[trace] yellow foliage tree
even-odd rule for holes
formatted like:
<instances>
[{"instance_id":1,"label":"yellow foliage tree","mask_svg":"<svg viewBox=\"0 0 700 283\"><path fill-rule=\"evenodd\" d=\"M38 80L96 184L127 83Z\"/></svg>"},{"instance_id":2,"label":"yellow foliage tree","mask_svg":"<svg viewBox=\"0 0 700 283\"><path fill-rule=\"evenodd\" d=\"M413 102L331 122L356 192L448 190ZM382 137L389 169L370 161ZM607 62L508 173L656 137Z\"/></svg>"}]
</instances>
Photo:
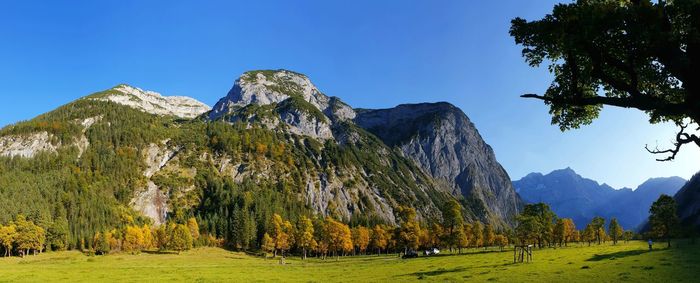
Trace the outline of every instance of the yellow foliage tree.
<instances>
[{"instance_id":1,"label":"yellow foliage tree","mask_svg":"<svg viewBox=\"0 0 700 283\"><path fill-rule=\"evenodd\" d=\"M359 227L355 227L352 231L352 243L353 241L355 247L360 253L364 254L369 244L370 240L370 231L367 227L361 226L357 226Z\"/></svg>"}]
</instances>

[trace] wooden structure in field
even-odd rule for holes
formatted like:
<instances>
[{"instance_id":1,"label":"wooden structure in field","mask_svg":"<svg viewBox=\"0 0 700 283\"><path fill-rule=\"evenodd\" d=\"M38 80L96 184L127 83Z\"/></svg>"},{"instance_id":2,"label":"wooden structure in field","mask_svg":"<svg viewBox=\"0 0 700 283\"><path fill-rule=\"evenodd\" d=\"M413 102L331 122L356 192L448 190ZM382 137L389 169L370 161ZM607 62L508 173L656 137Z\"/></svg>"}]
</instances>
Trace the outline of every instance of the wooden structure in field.
<instances>
[{"instance_id":1,"label":"wooden structure in field","mask_svg":"<svg viewBox=\"0 0 700 283\"><path fill-rule=\"evenodd\" d=\"M514 245L514 263L527 261L525 262L531 262L533 259L532 255L532 251L533 245L519 245L521 246L516 245L515 247Z\"/></svg>"}]
</instances>

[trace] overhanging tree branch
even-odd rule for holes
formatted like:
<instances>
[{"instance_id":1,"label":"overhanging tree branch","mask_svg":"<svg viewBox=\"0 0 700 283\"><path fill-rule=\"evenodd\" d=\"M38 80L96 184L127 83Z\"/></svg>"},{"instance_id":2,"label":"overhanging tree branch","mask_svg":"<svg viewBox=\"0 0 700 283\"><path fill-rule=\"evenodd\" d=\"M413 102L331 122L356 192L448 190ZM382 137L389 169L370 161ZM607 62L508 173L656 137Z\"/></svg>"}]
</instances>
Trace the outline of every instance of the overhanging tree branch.
<instances>
[{"instance_id":1,"label":"overhanging tree branch","mask_svg":"<svg viewBox=\"0 0 700 283\"><path fill-rule=\"evenodd\" d=\"M680 125L680 130L676 136L676 142L674 142L674 148L669 149L665 150L659 150L657 146L654 150L649 149L648 145L645 145L645 149L650 153L655 154L671 154L665 158L655 159L658 161L673 161L683 145L690 143L694 143L700 147L700 137L693 134L692 135L684 132L688 125Z\"/></svg>"}]
</instances>

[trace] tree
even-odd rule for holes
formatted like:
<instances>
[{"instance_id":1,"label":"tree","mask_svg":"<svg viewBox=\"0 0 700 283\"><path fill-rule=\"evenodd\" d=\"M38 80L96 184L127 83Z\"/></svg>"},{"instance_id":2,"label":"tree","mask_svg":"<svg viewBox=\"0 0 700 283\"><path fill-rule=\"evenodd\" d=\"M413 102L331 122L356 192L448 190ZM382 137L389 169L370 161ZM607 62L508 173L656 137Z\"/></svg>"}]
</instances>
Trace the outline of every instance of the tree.
<instances>
[{"instance_id":1,"label":"tree","mask_svg":"<svg viewBox=\"0 0 700 283\"><path fill-rule=\"evenodd\" d=\"M630 230L626 230L628 231L624 231L622 238L623 238L625 242L629 242L634 236L634 232Z\"/></svg>"},{"instance_id":2,"label":"tree","mask_svg":"<svg viewBox=\"0 0 700 283\"><path fill-rule=\"evenodd\" d=\"M187 224L188 229L190 232L193 242L198 240L200 236L199 226L195 218L193 217L192 217L188 219Z\"/></svg>"},{"instance_id":3,"label":"tree","mask_svg":"<svg viewBox=\"0 0 700 283\"><path fill-rule=\"evenodd\" d=\"M590 225L591 225L595 235L595 240L598 242L599 246L603 240L604 242L605 238L605 219L601 217L595 216L591 221Z\"/></svg>"},{"instance_id":4,"label":"tree","mask_svg":"<svg viewBox=\"0 0 700 283\"><path fill-rule=\"evenodd\" d=\"M305 216L301 216L297 224L297 230L298 236L297 234L296 240L297 246L301 248L303 252L303 256L302 259L306 259L307 255L307 249L309 249L315 245L314 234L314 229L313 222L309 218Z\"/></svg>"},{"instance_id":5,"label":"tree","mask_svg":"<svg viewBox=\"0 0 700 283\"><path fill-rule=\"evenodd\" d=\"M141 228L141 232L143 237L142 245L142 249L146 250L151 249L155 246L155 241L154 236L152 230L148 225L144 224Z\"/></svg>"},{"instance_id":6,"label":"tree","mask_svg":"<svg viewBox=\"0 0 700 283\"><path fill-rule=\"evenodd\" d=\"M0 243L5 250L4 256L12 256L12 252L11 254L13 244L17 236L17 231L15 225L11 222L8 226L0 226Z\"/></svg>"},{"instance_id":7,"label":"tree","mask_svg":"<svg viewBox=\"0 0 700 283\"><path fill-rule=\"evenodd\" d=\"M547 204L541 203L537 203L535 204L529 204L525 206L520 216L522 222L527 225L523 228L534 229L533 231L520 231L522 235L529 234L529 236L533 236L537 242L538 246L541 248L545 242L551 242L550 237L552 234L554 223L556 216Z\"/></svg>"},{"instance_id":8,"label":"tree","mask_svg":"<svg viewBox=\"0 0 700 283\"><path fill-rule=\"evenodd\" d=\"M618 240L622 237L623 233L623 229L621 225L618 222L616 218L611 218L608 228L608 232L613 242L613 244L617 244Z\"/></svg>"},{"instance_id":9,"label":"tree","mask_svg":"<svg viewBox=\"0 0 700 283\"><path fill-rule=\"evenodd\" d=\"M270 253L274 251L275 249L275 243L268 233L264 233L261 247L262 249L265 253L265 258L267 258L267 253Z\"/></svg>"},{"instance_id":10,"label":"tree","mask_svg":"<svg viewBox=\"0 0 700 283\"><path fill-rule=\"evenodd\" d=\"M379 225L374 225L376 226L372 229L371 238L371 245L372 247L377 249L377 255L381 254L381 250L386 249L388 244L388 236L386 231Z\"/></svg>"},{"instance_id":11,"label":"tree","mask_svg":"<svg viewBox=\"0 0 700 283\"><path fill-rule=\"evenodd\" d=\"M650 212L649 221L651 225L652 233L658 237L667 239L667 246L671 248L671 239L675 234L680 222L677 213L677 206L675 200L670 196L664 194L659 197L652 205L649 212Z\"/></svg>"},{"instance_id":12,"label":"tree","mask_svg":"<svg viewBox=\"0 0 700 283\"><path fill-rule=\"evenodd\" d=\"M700 76L694 67L700 65L700 56L694 56L700 49L700 30L696 27L700 19L700 2L693 0L658 1L644 0L618 1L614 0L579 0L575 3L555 5L552 13L539 20L529 22L521 18L513 19L510 32L516 43L522 45L524 59L532 66L538 66L545 61L550 63L549 69L556 76L544 95L526 94L521 97L541 99L549 106L553 124L565 130L589 124L597 117L603 105L638 109L648 113L651 122L672 121L681 127L672 148L667 150L647 149L651 153L669 155L656 160L664 161L673 160L683 144L694 143L700 147L700 137L686 133L686 120L697 125L700 120Z\"/></svg>"},{"instance_id":13,"label":"tree","mask_svg":"<svg viewBox=\"0 0 700 283\"><path fill-rule=\"evenodd\" d=\"M96 254L104 255L108 254L111 250L110 241L111 233L107 232L98 233L94 236L93 242L94 240L94 244L93 244L95 251Z\"/></svg>"},{"instance_id":14,"label":"tree","mask_svg":"<svg viewBox=\"0 0 700 283\"><path fill-rule=\"evenodd\" d=\"M484 243L484 247L494 246L494 243L496 235L491 224L487 224L484 229L483 238Z\"/></svg>"},{"instance_id":15,"label":"tree","mask_svg":"<svg viewBox=\"0 0 700 283\"><path fill-rule=\"evenodd\" d=\"M578 232L576 229L575 223L574 223L573 219L569 218L565 218L561 221L563 221L564 229L564 243L566 246L568 242L574 241L578 241Z\"/></svg>"},{"instance_id":16,"label":"tree","mask_svg":"<svg viewBox=\"0 0 700 283\"><path fill-rule=\"evenodd\" d=\"M461 205L454 199L449 200L451 201L446 202L442 209L443 221L444 233L445 235L444 242L449 246L450 250L455 247L459 244L460 237L463 237L463 226L464 222Z\"/></svg>"},{"instance_id":17,"label":"tree","mask_svg":"<svg viewBox=\"0 0 700 283\"><path fill-rule=\"evenodd\" d=\"M596 240L597 230L592 223L589 223L585 228L582 237L584 241L588 242L589 247L590 246L592 242Z\"/></svg>"},{"instance_id":18,"label":"tree","mask_svg":"<svg viewBox=\"0 0 700 283\"><path fill-rule=\"evenodd\" d=\"M351 232L348 226L331 218L332 217L326 217L325 230L326 236L328 240L328 248L333 251L338 261L340 254L339 252L344 252L351 251L353 247L352 241L352 237Z\"/></svg>"},{"instance_id":19,"label":"tree","mask_svg":"<svg viewBox=\"0 0 700 283\"><path fill-rule=\"evenodd\" d=\"M458 253L462 254L461 253L462 248L468 248L471 243L473 236L473 226L470 224L464 224L461 230L457 232L457 243Z\"/></svg>"},{"instance_id":20,"label":"tree","mask_svg":"<svg viewBox=\"0 0 700 283\"><path fill-rule=\"evenodd\" d=\"M136 226L128 226L124 234L124 238L122 246L123 250L130 253L136 253L140 252L143 246L144 240L143 234L141 228Z\"/></svg>"},{"instance_id":21,"label":"tree","mask_svg":"<svg viewBox=\"0 0 700 283\"><path fill-rule=\"evenodd\" d=\"M478 248L482 246L484 242L484 237L483 224L479 221L478 221L473 224L472 229L472 234L473 236L471 240L470 245L475 248Z\"/></svg>"},{"instance_id":22,"label":"tree","mask_svg":"<svg viewBox=\"0 0 700 283\"><path fill-rule=\"evenodd\" d=\"M58 217L60 218L55 219L53 223L49 226L46 232L47 243L47 247L55 251L61 251L66 249L68 244L68 236L69 232L68 223L66 219L62 217Z\"/></svg>"},{"instance_id":23,"label":"tree","mask_svg":"<svg viewBox=\"0 0 700 283\"><path fill-rule=\"evenodd\" d=\"M566 237L566 231L564 221L564 219L558 218L554 226L553 232L553 236L554 242L559 244L560 248L562 246L564 241Z\"/></svg>"},{"instance_id":24,"label":"tree","mask_svg":"<svg viewBox=\"0 0 700 283\"><path fill-rule=\"evenodd\" d=\"M417 249L420 241L420 227L416 217L416 212L414 208L410 207L401 206L398 208L399 220L400 218L399 240L401 244L404 248L404 255L408 249Z\"/></svg>"},{"instance_id":25,"label":"tree","mask_svg":"<svg viewBox=\"0 0 700 283\"><path fill-rule=\"evenodd\" d=\"M503 250L503 248L508 245L508 239L506 236L498 234L494 238L494 244L499 247L502 252Z\"/></svg>"},{"instance_id":26,"label":"tree","mask_svg":"<svg viewBox=\"0 0 700 283\"><path fill-rule=\"evenodd\" d=\"M541 224L536 217L522 214L517 217L517 225L515 229L515 236L520 245L527 245L536 242L538 238L539 232L541 229Z\"/></svg>"},{"instance_id":27,"label":"tree","mask_svg":"<svg viewBox=\"0 0 700 283\"><path fill-rule=\"evenodd\" d=\"M156 245L159 250L165 250L168 248L168 244L170 241L170 233L168 230L168 224L163 224L159 226L154 230L154 240Z\"/></svg>"},{"instance_id":28,"label":"tree","mask_svg":"<svg viewBox=\"0 0 700 283\"><path fill-rule=\"evenodd\" d=\"M293 243L293 228L292 224L288 221L283 220L279 214L274 214L272 220L272 237L275 241L276 248L274 254L275 258L277 250L281 251L283 258L285 250L289 250Z\"/></svg>"},{"instance_id":29,"label":"tree","mask_svg":"<svg viewBox=\"0 0 700 283\"><path fill-rule=\"evenodd\" d=\"M363 226L357 226L359 227L355 227L352 231L352 241L355 247L360 253L364 254L369 244L370 240L370 233L369 229Z\"/></svg>"},{"instance_id":30,"label":"tree","mask_svg":"<svg viewBox=\"0 0 700 283\"><path fill-rule=\"evenodd\" d=\"M38 252L42 251L46 239L44 229L36 225L31 221L27 220L23 215L17 215L15 222L17 234L15 240L18 249L24 251L23 254L25 255L29 254L29 250L33 250L35 255Z\"/></svg>"},{"instance_id":31,"label":"tree","mask_svg":"<svg viewBox=\"0 0 700 283\"><path fill-rule=\"evenodd\" d=\"M188 250L192 248L193 244L191 233L187 226L183 224L177 224L173 226L170 235L170 240L168 246L179 253L184 250Z\"/></svg>"}]
</instances>

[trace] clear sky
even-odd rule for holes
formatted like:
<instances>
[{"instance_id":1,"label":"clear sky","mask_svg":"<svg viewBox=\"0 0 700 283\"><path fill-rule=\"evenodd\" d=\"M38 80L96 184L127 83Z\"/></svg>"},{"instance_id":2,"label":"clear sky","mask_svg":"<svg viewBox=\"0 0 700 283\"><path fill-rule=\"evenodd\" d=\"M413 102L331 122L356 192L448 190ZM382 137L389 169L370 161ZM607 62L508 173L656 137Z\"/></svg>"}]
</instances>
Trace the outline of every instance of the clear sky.
<instances>
[{"instance_id":1,"label":"clear sky","mask_svg":"<svg viewBox=\"0 0 700 283\"><path fill-rule=\"evenodd\" d=\"M355 107L384 108L403 103L446 101L457 105L471 118L513 179L518 179L530 172L546 172L569 166L582 175L618 187L635 187L649 177L677 175L687 179L700 169L700 149L687 145L676 162L658 163L644 149L644 144L668 146L675 129L670 125L649 125L644 114L634 110L606 108L593 125L563 133L549 123L548 109L541 102L518 98L521 93L543 93L552 78L544 68L535 69L526 65L520 55L520 49L508 34L510 20L518 16L533 20L550 12L555 1L546 0L474 1L81 1L47 1L11 0L0 3L0 126L30 118L85 95L124 83L170 95L188 95L211 105L226 94L236 77L246 70L283 68L305 73L327 94L337 96Z\"/></svg>"}]
</instances>

